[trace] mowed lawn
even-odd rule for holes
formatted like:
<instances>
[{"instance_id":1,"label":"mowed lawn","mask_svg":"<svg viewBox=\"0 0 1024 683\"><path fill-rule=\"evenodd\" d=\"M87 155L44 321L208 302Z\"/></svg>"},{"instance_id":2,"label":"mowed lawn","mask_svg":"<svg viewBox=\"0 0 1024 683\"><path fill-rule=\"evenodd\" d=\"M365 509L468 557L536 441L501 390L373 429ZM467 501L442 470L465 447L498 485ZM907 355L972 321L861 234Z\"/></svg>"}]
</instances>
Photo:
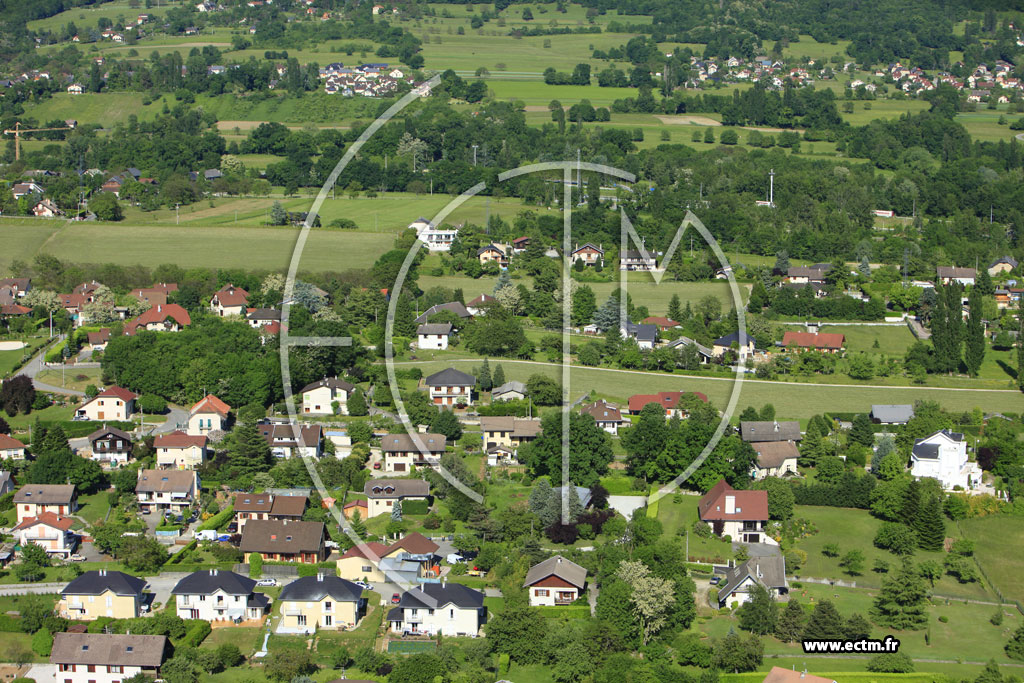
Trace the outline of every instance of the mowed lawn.
<instances>
[{"instance_id":1,"label":"mowed lawn","mask_svg":"<svg viewBox=\"0 0 1024 683\"><path fill-rule=\"evenodd\" d=\"M1005 410L1008 402L1020 400L1016 392L991 390L961 391L953 389L925 387L888 387L849 385L815 385L807 383L762 381L746 379L743 383L734 415L738 415L747 405L758 407L771 402L780 416L789 419L806 419L824 412L866 412L872 404L889 403L912 403L919 399L933 400L952 412L969 411L976 407L986 412ZM621 403L635 393L651 393L659 391L699 391L705 393L720 411L724 409L735 381L733 377L702 377L572 366L570 394L573 401L589 391ZM531 374L541 374L555 378L561 377L561 366L537 361L526 362L491 358L491 365L501 361L507 379L525 381ZM464 352L463 358L440 361L397 361L396 366L417 365L426 375L451 366L468 372L481 361Z\"/></svg>"},{"instance_id":2,"label":"mowed lawn","mask_svg":"<svg viewBox=\"0 0 1024 683\"><path fill-rule=\"evenodd\" d=\"M25 218L19 219L5 219L0 220L0 243L4 244L0 252L0 271L7 272L12 262L17 259L28 262L44 243L56 233L60 224L52 221Z\"/></svg>"},{"instance_id":3,"label":"mowed lawn","mask_svg":"<svg viewBox=\"0 0 1024 683\"><path fill-rule=\"evenodd\" d=\"M1024 518L1007 515L992 515L985 517L965 520L958 523L966 537L975 541L976 555L979 563L989 578L1005 599L1024 601L1024 554L1018 550L1024 546Z\"/></svg>"},{"instance_id":4,"label":"mowed lawn","mask_svg":"<svg viewBox=\"0 0 1024 683\"><path fill-rule=\"evenodd\" d=\"M692 525L698 520L697 505L700 498L699 494L681 493L664 496L658 502L658 512L657 519L663 524L663 533L667 536L684 536L684 529L688 534L688 546L689 556L693 561L722 563L732 557L731 545L713 536L706 539L698 536L692 532ZM674 500L677 494L682 498L677 504Z\"/></svg>"},{"instance_id":5,"label":"mowed lawn","mask_svg":"<svg viewBox=\"0 0 1024 683\"><path fill-rule=\"evenodd\" d=\"M847 352L864 352L903 357L906 351L916 339L905 324L888 326L826 325L821 328L820 332L832 334L837 333L844 335ZM784 325L782 331L807 331L802 325ZM878 349L874 346L876 339L878 343Z\"/></svg>"}]
</instances>

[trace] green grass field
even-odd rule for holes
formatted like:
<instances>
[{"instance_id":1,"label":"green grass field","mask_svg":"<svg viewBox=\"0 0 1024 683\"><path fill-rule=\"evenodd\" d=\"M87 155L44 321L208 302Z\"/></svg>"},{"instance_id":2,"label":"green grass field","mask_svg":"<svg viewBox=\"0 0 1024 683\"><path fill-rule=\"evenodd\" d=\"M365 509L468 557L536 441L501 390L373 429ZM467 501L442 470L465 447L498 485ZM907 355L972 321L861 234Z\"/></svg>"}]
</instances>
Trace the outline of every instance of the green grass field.
<instances>
[{"instance_id":1,"label":"green grass field","mask_svg":"<svg viewBox=\"0 0 1024 683\"><path fill-rule=\"evenodd\" d=\"M847 351L852 353L859 352L874 353L902 357L915 340L913 335L905 324L890 326L828 325L821 328L821 332L831 334L835 333L844 334ZM804 326L784 325L782 331L805 331ZM874 344L877 339L880 348L874 348Z\"/></svg>"},{"instance_id":2,"label":"green grass field","mask_svg":"<svg viewBox=\"0 0 1024 683\"><path fill-rule=\"evenodd\" d=\"M708 562L723 563L732 557L731 545L713 536L707 539L702 538L691 532L692 526L698 519L697 506L700 496L696 494L680 493L681 499L679 503L674 502L674 495L661 498L658 502L658 512L657 519L662 523L664 536L684 536L684 530L689 531L688 547L690 560L696 562Z\"/></svg>"},{"instance_id":3,"label":"green grass field","mask_svg":"<svg viewBox=\"0 0 1024 683\"><path fill-rule=\"evenodd\" d=\"M1002 594L1005 599L1024 601L1024 556L1018 552L1008 552L1008 549L1019 548L1024 541L1024 520L1018 517L1005 515L993 515L985 517L960 521L959 525L966 537L975 541L978 562L994 585Z\"/></svg>"}]
</instances>

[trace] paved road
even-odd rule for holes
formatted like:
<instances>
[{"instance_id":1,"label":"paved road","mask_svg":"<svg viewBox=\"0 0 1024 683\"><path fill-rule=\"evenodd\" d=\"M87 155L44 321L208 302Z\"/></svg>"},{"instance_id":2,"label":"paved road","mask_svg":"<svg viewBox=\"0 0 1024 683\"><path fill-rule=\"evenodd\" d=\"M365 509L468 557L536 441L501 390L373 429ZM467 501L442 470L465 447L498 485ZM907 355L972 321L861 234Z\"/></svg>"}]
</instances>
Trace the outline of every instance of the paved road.
<instances>
[{"instance_id":1,"label":"paved road","mask_svg":"<svg viewBox=\"0 0 1024 683\"><path fill-rule=\"evenodd\" d=\"M49 583L20 584L0 585L0 596L24 595L55 594L59 593L68 584L51 582Z\"/></svg>"},{"instance_id":2,"label":"paved road","mask_svg":"<svg viewBox=\"0 0 1024 683\"><path fill-rule=\"evenodd\" d=\"M31 378L36 389L52 393L83 397L85 396L84 392L57 386L47 384L40 382L35 379L36 375L46 368L44 364L44 358L48 347L45 347L34 357L19 371L18 375L25 375Z\"/></svg>"},{"instance_id":3,"label":"paved road","mask_svg":"<svg viewBox=\"0 0 1024 683\"><path fill-rule=\"evenodd\" d=\"M166 421L152 429L146 432L150 434L162 434L171 432L179 429L183 429L187 428L189 413L183 408L172 404L168 404L168 413Z\"/></svg>"}]
</instances>

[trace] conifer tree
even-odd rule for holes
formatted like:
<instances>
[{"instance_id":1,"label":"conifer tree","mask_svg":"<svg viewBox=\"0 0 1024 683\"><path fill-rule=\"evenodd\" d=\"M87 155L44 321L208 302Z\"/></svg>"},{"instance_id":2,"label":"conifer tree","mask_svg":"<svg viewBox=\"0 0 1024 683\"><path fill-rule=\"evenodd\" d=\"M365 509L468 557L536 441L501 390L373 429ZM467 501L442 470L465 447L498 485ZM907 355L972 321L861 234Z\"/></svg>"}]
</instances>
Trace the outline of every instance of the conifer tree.
<instances>
[{"instance_id":1,"label":"conifer tree","mask_svg":"<svg viewBox=\"0 0 1024 683\"><path fill-rule=\"evenodd\" d=\"M667 313L669 318L679 323L683 313L680 300L678 294L673 294L670 300Z\"/></svg>"},{"instance_id":2,"label":"conifer tree","mask_svg":"<svg viewBox=\"0 0 1024 683\"><path fill-rule=\"evenodd\" d=\"M909 558L904 558L901 567L889 578L884 581L871 612L872 619L879 625L900 630L920 630L927 625L928 617L925 606L929 593L925 580Z\"/></svg>"},{"instance_id":3,"label":"conifer tree","mask_svg":"<svg viewBox=\"0 0 1024 683\"><path fill-rule=\"evenodd\" d=\"M489 360L485 358L481 367L477 371L477 381L481 391L490 391L493 385L492 382L493 382L489 364Z\"/></svg>"},{"instance_id":4,"label":"conifer tree","mask_svg":"<svg viewBox=\"0 0 1024 683\"><path fill-rule=\"evenodd\" d=\"M849 440L853 443L857 443L869 447L874 446L874 429L870 417L864 413L860 413L854 418L849 435Z\"/></svg>"},{"instance_id":5,"label":"conifer tree","mask_svg":"<svg viewBox=\"0 0 1024 683\"><path fill-rule=\"evenodd\" d=\"M942 510L938 496L931 496L921 507L914 527L917 534L918 545L922 550L931 551L940 551L944 548L945 534L945 525Z\"/></svg>"},{"instance_id":6,"label":"conifer tree","mask_svg":"<svg viewBox=\"0 0 1024 683\"><path fill-rule=\"evenodd\" d=\"M965 333L965 346L964 361L970 375L975 378L980 370L986 351L986 344L984 330L981 287L973 286L969 296L969 313Z\"/></svg>"},{"instance_id":7,"label":"conifer tree","mask_svg":"<svg viewBox=\"0 0 1024 683\"><path fill-rule=\"evenodd\" d=\"M368 413L368 409L364 394L361 388L356 387L347 401L347 408L349 416L366 416Z\"/></svg>"},{"instance_id":8,"label":"conifer tree","mask_svg":"<svg viewBox=\"0 0 1024 683\"><path fill-rule=\"evenodd\" d=\"M801 639L807 618L806 612L800 603L794 599L790 599L786 606L780 613L776 622L775 633L776 637L785 642L791 642Z\"/></svg>"},{"instance_id":9,"label":"conifer tree","mask_svg":"<svg viewBox=\"0 0 1024 683\"><path fill-rule=\"evenodd\" d=\"M761 635L767 635L774 632L778 616L777 604L767 590L761 584L755 584L749 599L741 608L739 614L739 620L740 628Z\"/></svg>"},{"instance_id":10,"label":"conifer tree","mask_svg":"<svg viewBox=\"0 0 1024 683\"><path fill-rule=\"evenodd\" d=\"M803 640L815 640L838 639L844 638L844 623L838 611L830 600L823 600L815 606L808 620L803 633Z\"/></svg>"},{"instance_id":11,"label":"conifer tree","mask_svg":"<svg viewBox=\"0 0 1024 683\"><path fill-rule=\"evenodd\" d=\"M499 387L506 383L505 375L501 364L497 364L495 368L492 375L492 387Z\"/></svg>"}]
</instances>

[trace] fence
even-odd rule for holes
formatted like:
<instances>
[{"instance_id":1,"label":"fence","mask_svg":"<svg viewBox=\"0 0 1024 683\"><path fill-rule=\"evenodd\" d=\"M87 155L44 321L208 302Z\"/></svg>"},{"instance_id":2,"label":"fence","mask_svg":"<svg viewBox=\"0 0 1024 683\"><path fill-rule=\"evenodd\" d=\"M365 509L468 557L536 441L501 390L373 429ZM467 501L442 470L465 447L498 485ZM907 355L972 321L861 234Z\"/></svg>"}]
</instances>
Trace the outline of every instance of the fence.
<instances>
[{"instance_id":1,"label":"fence","mask_svg":"<svg viewBox=\"0 0 1024 683\"><path fill-rule=\"evenodd\" d=\"M294 566L283 565L279 565L264 563L262 566L262 575L266 578L295 578L299 576L298 568ZM245 563L234 564L233 571L244 576L249 576L249 565Z\"/></svg>"}]
</instances>

